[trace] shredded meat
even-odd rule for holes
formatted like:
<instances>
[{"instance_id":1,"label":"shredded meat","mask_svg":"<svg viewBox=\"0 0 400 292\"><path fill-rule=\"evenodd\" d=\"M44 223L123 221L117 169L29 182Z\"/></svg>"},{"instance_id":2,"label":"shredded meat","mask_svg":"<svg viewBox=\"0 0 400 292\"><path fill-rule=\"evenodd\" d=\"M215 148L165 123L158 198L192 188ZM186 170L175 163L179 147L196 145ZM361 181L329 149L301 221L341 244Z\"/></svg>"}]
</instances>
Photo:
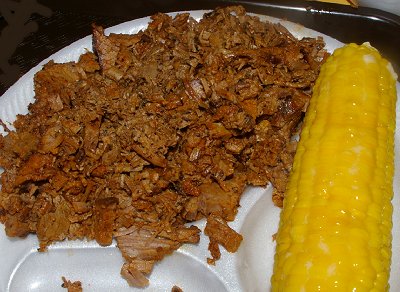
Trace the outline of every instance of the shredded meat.
<instances>
[{"instance_id":1,"label":"shredded meat","mask_svg":"<svg viewBox=\"0 0 400 292\"><path fill-rule=\"evenodd\" d=\"M241 195L247 186L264 186L271 182L274 187L273 202L281 206L296 146L293 136L298 130L309 101L313 84L327 55L322 39L296 39L283 26L260 21L257 17L247 15L241 5L215 9L198 22L185 13L173 17L160 13L153 16L147 28L133 35L111 34L106 36L102 27L93 25L93 52L84 53L78 61L61 64L49 62L34 77L35 102L29 106L29 114L18 117L14 124L15 130L7 130L7 135L0 137L0 166L5 169L1 176L0 221L4 223L7 235L23 237L30 233L36 233L40 241L40 250L44 251L51 242L67 239L94 239L101 245L109 245L115 238L126 262L120 273L133 286L145 287L149 282L147 278L154 264L186 243L198 243L200 231L195 227L188 227L187 223L208 217L206 232L210 237L211 263L220 257L218 244L222 244L228 251L235 252L241 241L241 236L229 228L226 222L235 219Z\"/></svg>"}]
</instances>

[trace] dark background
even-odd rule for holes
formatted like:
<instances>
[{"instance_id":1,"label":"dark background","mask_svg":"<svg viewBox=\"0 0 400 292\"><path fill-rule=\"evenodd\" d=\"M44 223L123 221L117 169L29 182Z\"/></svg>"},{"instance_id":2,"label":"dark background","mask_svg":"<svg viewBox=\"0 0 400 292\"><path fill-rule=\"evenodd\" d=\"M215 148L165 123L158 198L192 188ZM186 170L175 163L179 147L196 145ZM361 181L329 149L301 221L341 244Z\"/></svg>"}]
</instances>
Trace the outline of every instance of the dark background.
<instances>
[{"instance_id":1,"label":"dark background","mask_svg":"<svg viewBox=\"0 0 400 292\"><path fill-rule=\"evenodd\" d=\"M60 1L48 0L21 0L17 3L23 5L24 1L33 1L46 7L51 11L51 15L47 17L34 12L27 22L34 22L38 25L36 31L29 34L18 44L11 56L0 55L0 58L7 58L7 63L18 65L18 74L11 75L0 69L2 74L8 74L6 80L0 83L0 95L22 75L42 60L69 44L91 33L91 23L95 22L100 25L107 27L126 21L160 12L166 12L203 9L212 9L218 6L224 6L234 4L244 5L248 11L277 17L296 22L331 36L343 42L355 42L360 43L368 41L382 52L393 64L396 71L400 72L400 16L395 15L371 8L360 8L356 9L349 6L296 0L256 1L221 1L199 0L113 0L81 1L75 0ZM5 17L0 14L0 32L8 25ZM3 38L0 46L8 46ZM13 0L0 0L1 1L15 1Z\"/></svg>"}]
</instances>

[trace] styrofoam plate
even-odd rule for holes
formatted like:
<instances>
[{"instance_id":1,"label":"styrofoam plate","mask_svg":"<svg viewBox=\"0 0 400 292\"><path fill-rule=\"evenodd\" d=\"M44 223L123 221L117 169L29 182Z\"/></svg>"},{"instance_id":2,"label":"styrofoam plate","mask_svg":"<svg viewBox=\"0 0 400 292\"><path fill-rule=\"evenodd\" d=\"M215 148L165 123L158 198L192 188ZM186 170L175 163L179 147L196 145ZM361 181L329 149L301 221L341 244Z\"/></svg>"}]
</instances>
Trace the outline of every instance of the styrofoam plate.
<instances>
[{"instance_id":1,"label":"styrofoam plate","mask_svg":"<svg viewBox=\"0 0 400 292\"><path fill-rule=\"evenodd\" d=\"M280 209L274 206L271 200L272 186L265 188L248 188L241 199L241 204L236 220L229 225L242 234L244 239L237 253L229 254L221 247L222 257L213 267L207 264L206 259L209 255L207 248L209 239L202 235L199 245L185 245L156 265L150 277L150 286L145 289L136 289L128 286L127 282L121 278L119 272L123 262L121 255L114 242L110 247L101 247L94 242L80 241L67 241L54 243L45 254L37 252L38 242L35 235L31 235L24 239L8 238L5 234L3 224L0 228L0 292L52 291L65 291L61 286L63 276L72 281L78 280L82 282L84 291L170 291L175 284L184 290L194 292L201 291L232 292L247 291L245 292L269 291L275 245L272 239L273 234L277 231ZM57 62L77 61L80 54L92 49L90 35L66 47L42 62L27 73L8 90L0 99L0 117L4 122L11 123L15 120L17 114L27 114L28 104L34 101L33 76L50 60ZM399 179L394 180L393 259L391 279L391 291L400 291L400 241L399 222L400 204ZM330 37L296 24L263 15L258 15L261 19L281 23L298 38L322 36L326 43L327 50L331 52L344 44ZM150 18L146 17L121 24L107 29L106 33L114 32L131 34L146 28ZM397 130L395 140L395 177L399 178L400 161L399 150L400 134ZM189 11L195 19L200 19L205 11ZM195 223L203 231L205 220ZM400 125L398 116L396 119L398 130ZM398 103L396 112L400 111ZM397 83L398 92L400 92L400 87Z\"/></svg>"}]
</instances>

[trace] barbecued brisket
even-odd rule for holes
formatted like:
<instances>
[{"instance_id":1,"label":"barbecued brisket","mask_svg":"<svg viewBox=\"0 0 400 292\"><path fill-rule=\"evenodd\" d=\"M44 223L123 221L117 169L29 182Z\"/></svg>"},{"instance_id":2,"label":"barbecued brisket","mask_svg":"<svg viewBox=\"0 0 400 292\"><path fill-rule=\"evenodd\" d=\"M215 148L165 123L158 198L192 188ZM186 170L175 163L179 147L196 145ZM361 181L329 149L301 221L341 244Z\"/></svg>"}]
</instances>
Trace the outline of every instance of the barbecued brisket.
<instances>
[{"instance_id":1,"label":"barbecued brisket","mask_svg":"<svg viewBox=\"0 0 400 292\"><path fill-rule=\"evenodd\" d=\"M81 238L94 239L101 245L108 245L115 239L126 261L120 272L132 286L148 286L147 276L155 263L184 244L199 242L199 230L185 224L203 218L208 218L206 233L210 236L213 258L218 258L220 243L230 251L236 251L242 238L225 223L235 219L241 195L247 185L264 186L271 182L275 188L273 200L277 206L281 204L296 145L291 136L297 131L307 107L313 85L326 55L322 38L296 40L283 26L262 21L256 17L247 15L241 6L215 9L198 22L185 12L174 17L162 13L152 16L148 28L133 35L113 34L106 36L102 27L93 25L93 53L87 52L76 62L57 64L51 61L35 76L35 102L29 106L29 114L18 117L14 124L15 130L0 138L0 164L4 169L1 179L0 206L0 221L4 223L8 236L24 236L30 233L37 233L42 251L53 241Z\"/></svg>"}]
</instances>

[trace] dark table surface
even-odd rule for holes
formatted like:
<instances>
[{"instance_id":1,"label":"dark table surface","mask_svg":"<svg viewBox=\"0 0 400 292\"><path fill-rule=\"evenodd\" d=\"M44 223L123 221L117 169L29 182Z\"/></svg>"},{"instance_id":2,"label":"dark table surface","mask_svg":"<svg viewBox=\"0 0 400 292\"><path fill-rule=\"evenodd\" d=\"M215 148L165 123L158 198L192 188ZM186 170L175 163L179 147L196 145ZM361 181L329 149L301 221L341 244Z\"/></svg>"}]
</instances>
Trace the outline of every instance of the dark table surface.
<instances>
[{"instance_id":1,"label":"dark table surface","mask_svg":"<svg viewBox=\"0 0 400 292\"><path fill-rule=\"evenodd\" d=\"M398 72L400 67L400 16L369 8L360 8L356 9L348 6L297 0L260 0L248 1L174 0L98 0L94 1L76 0L61 1L47 0L0 0L0 95L19 78L42 60L69 44L91 33L91 23L95 22L105 27L113 26L119 23L159 12L166 12L190 10L207 9L234 4L241 4L250 12L264 14L293 21L331 36L343 42L355 42L359 43L367 41L379 49L393 64Z\"/></svg>"}]
</instances>

